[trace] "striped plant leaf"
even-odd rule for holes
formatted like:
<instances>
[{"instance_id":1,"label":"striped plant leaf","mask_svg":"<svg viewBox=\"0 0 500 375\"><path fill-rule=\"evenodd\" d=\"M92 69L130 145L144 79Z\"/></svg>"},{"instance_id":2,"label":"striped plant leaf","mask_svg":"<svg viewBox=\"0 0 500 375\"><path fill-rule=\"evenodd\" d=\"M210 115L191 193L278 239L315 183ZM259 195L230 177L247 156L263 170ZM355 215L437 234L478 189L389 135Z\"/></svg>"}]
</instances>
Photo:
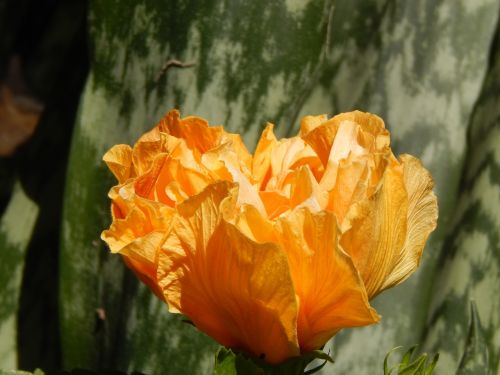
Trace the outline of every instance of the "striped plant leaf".
<instances>
[{"instance_id":1,"label":"striped plant leaf","mask_svg":"<svg viewBox=\"0 0 500 375\"><path fill-rule=\"evenodd\" d=\"M490 374L491 374L489 367L489 352L484 333L479 318L476 306L474 302L471 302L469 330L465 347L457 372L457 375Z\"/></svg>"},{"instance_id":2,"label":"striped plant leaf","mask_svg":"<svg viewBox=\"0 0 500 375\"><path fill-rule=\"evenodd\" d=\"M109 203L105 196L113 180L100 159L108 147L116 143L131 142L151 126L171 107L180 107L184 115L195 114L206 117L210 122L227 124L231 130L245 133L250 144L255 143L257 133L267 120L279 120L299 94L286 94L302 84L315 68L323 52L331 6L329 2L310 1L303 4L299 2L290 10L283 1L269 3L263 0L230 4L219 2L124 2L118 5L103 1L92 3L92 35L95 46L95 62L81 102L80 115L73 141L65 200L61 277L62 345L64 367L108 367L131 371L136 369L148 373L208 373L212 372L215 347L213 341L182 322L180 317L168 314L165 307L143 286L138 284L124 268L119 257L108 255L98 235L109 223ZM172 65L172 59L196 65L183 68ZM95 310L105 313L106 319L101 321Z\"/></svg>"},{"instance_id":3,"label":"striped plant leaf","mask_svg":"<svg viewBox=\"0 0 500 375\"><path fill-rule=\"evenodd\" d=\"M442 355L442 363L456 369L465 346L468 327L466 323L468 310L464 305L468 300L474 300L477 306L478 315L484 327L484 339L489 350L489 368L494 373L500 373L500 348L498 340L500 333L500 299L497 294L500 283L500 119L500 28L498 28L492 50L491 65L483 85L481 95L472 117L468 134L468 146L467 159L462 176L461 193L454 215L455 219L453 227L445 244L445 252L439 264L440 272L434 284L435 288L429 319L427 342L429 347L440 348Z\"/></svg>"},{"instance_id":4,"label":"striped plant leaf","mask_svg":"<svg viewBox=\"0 0 500 375\"><path fill-rule=\"evenodd\" d=\"M420 272L404 285L384 294L374 302L384 318L379 326L340 333L331 346L337 364L323 371L367 373L378 367L388 349L396 345L411 345L422 336L431 289L431 280L446 231L452 219L464 157L467 125L488 65L488 52L498 15L498 0L423 0L410 2L402 0L265 0L224 2L215 0L120 2L96 1L91 4L91 22L94 62L81 102L79 118L73 140L66 193L61 261L61 330L64 367L111 367L127 371L209 373L213 366L214 343L174 316L125 270L118 256L109 256L99 238L99 232L109 224L108 203L104 195L113 182L101 161L102 154L113 144L132 142L172 107L180 108L184 115L193 114L205 117L213 124L222 123L231 131L242 133L249 148L253 148L266 121L274 122L281 136L296 132L299 118L304 114L335 113L356 108L377 113L386 119L393 136L396 151L408 152L420 157L436 178L436 188L440 201L440 226L429 246Z\"/></svg>"},{"instance_id":5,"label":"striped plant leaf","mask_svg":"<svg viewBox=\"0 0 500 375\"><path fill-rule=\"evenodd\" d=\"M18 181L14 186L10 201L0 221L0 284L2 288L0 295L0 368L13 369L17 368L17 317L24 264L26 252L38 214L38 207L24 192Z\"/></svg>"},{"instance_id":6,"label":"striped plant leaf","mask_svg":"<svg viewBox=\"0 0 500 375\"><path fill-rule=\"evenodd\" d=\"M33 372L19 371L11 370L13 371L5 370L1 370L0 368L0 375L44 375L44 374L41 370L37 369Z\"/></svg>"},{"instance_id":7,"label":"striped plant leaf","mask_svg":"<svg viewBox=\"0 0 500 375\"><path fill-rule=\"evenodd\" d=\"M480 92L482 81L488 67L488 54L498 18L499 1L391 1L379 2L378 30L369 40L366 36L374 26L366 26L361 33L365 36L365 43L357 44L352 41L342 64L329 87L329 92L334 92L340 109L361 108L382 115L391 131L395 153L407 152L420 157L435 179L440 215L438 226L426 248L419 271L402 285L383 294L373 302L383 318L379 325L340 333L334 341L333 349L337 372L367 373L369 368L373 368L389 349L397 345L409 346L419 342L426 319L433 278L443 241L453 218L461 171L465 155L467 126L475 103ZM439 368L446 373L445 361L440 361ZM468 300L464 299L463 312L468 310ZM324 95L312 93L311 101ZM430 352L440 352L440 347L433 347ZM353 28L360 28L359 23L353 23ZM359 352L365 353L361 358L356 358ZM461 354L457 353L455 360L459 360Z\"/></svg>"}]
</instances>

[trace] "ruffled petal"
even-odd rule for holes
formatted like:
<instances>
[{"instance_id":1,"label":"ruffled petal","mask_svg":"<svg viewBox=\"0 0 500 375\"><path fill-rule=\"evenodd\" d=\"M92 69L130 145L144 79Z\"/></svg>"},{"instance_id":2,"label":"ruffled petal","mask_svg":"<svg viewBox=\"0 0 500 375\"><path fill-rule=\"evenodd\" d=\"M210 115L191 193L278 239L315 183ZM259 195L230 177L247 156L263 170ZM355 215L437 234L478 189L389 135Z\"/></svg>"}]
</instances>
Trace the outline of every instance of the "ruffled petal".
<instances>
[{"instance_id":1,"label":"ruffled petal","mask_svg":"<svg viewBox=\"0 0 500 375\"><path fill-rule=\"evenodd\" d=\"M225 215L225 218L232 223L246 236L252 240L260 243L269 242L276 242L277 238L274 226L272 221L266 218L266 216L261 214L256 208L250 205L244 205L236 215Z\"/></svg>"},{"instance_id":2,"label":"ruffled petal","mask_svg":"<svg viewBox=\"0 0 500 375\"><path fill-rule=\"evenodd\" d=\"M256 148L252 163L252 174L255 180L258 184L258 188L263 188L271 176L272 172L270 168L271 164L271 155L272 151L278 142L273 132L273 124L268 123L261 136Z\"/></svg>"},{"instance_id":3,"label":"ruffled petal","mask_svg":"<svg viewBox=\"0 0 500 375\"><path fill-rule=\"evenodd\" d=\"M387 168L379 191L370 198L352 206L343 224L345 232L341 239L341 245L351 256L364 281L367 292L370 299L385 289L387 280L393 272L397 272L397 267L404 255L403 248L407 231L408 198L404 183L403 170L401 166L394 166Z\"/></svg>"},{"instance_id":4,"label":"ruffled petal","mask_svg":"<svg viewBox=\"0 0 500 375\"><path fill-rule=\"evenodd\" d=\"M231 149L236 153L238 160L240 166L245 168L251 174L252 162L253 157L249 152L239 134L225 133L221 142L221 143L225 143L227 139L230 144Z\"/></svg>"},{"instance_id":5,"label":"ruffled petal","mask_svg":"<svg viewBox=\"0 0 500 375\"><path fill-rule=\"evenodd\" d=\"M140 137L133 148L133 162L136 175L140 176L145 173L150 169L153 162L156 158L158 154L167 152L167 144L166 139L162 136L158 127L156 127L151 130Z\"/></svg>"},{"instance_id":6,"label":"ruffled petal","mask_svg":"<svg viewBox=\"0 0 500 375\"><path fill-rule=\"evenodd\" d=\"M148 172L138 177L135 181L135 192L140 196L154 201L158 201L173 207L178 203L180 203L179 199L199 193L211 182L211 178L202 172L182 165L180 161L172 158L170 154L158 154Z\"/></svg>"},{"instance_id":7,"label":"ruffled petal","mask_svg":"<svg viewBox=\"0 0 500 375\"><path fill-rule=\"evenodd\" d=\"M290 205L292 207L307 207L310 211L315 212L325 209L328 202L328 193L321 188L312 173L308 165L304 165L294 171L291 184Z\"/></svg>"},{"instance_id":8,"label":"ruffled petal","mask_svg":"<svg viewBox=\"0 0 500 375\"><path fill-rule=\"evenodd\" d=\"M103 157L103 161L104 160L108 167L118 180L120 184L124 183L127 179L131 177L133 173L132 156L132 149L130 146L122 144L113 146Z\"/></svg>"},{"instance_id":9,"label":"ruffled petal","mask_svg":"<svg viewBox=\"0 0 500 375\"><path fill-rule=\"evenodd\" d=\"M279 192L275 191L260 191L259 194L265 208L265 210L269 219L273 219L277 217L285 212L290 209L290 200L288 196L286 196Z\"/></svg>"},{"instance_id":10,"label":"ruffled petal","mask_svg":"<svg viewBox=\"0 0 500 375\"><path fill-rule=\"evenodd\" d=\"M154 202L133 196L127 200L123 200L122 204L128 204L126 217L121 219L115 218L109 229L102 232L101 239L105 241L113 253L119 253L123 256L126 263L138 276L145 283L152 289L154 293L162 299L164 299L163 295L160 291L156 277L156 273L158 258L158 253L169 229L171 220L173 213L172 209L160 203Z\"/></svg>"},{"instance_id":11,"label":"ruffled petal","mask_svg":"<svg viewBox=\"0 0 500 375\"><path fill-rule=\"evenodd\" d=\"M346 327L362 326L377 322L379 318L374 309L369 306L367 294L360 276L351 259L339 246L338 239L340 235L334 214L323 212L315 215L306 209L298 209L276 222L280 237L279 241L287 253L292 276L299 302L298 335L300 347L303 352L320 348L332 336L339 330Z\"/></svg>"},{"instance_id":12,"label":"ruffled petal","mask_svg":"<svg viewBox=\"0 0 500 375\"><path fill-rule=\"evenodd\" d=\"M207 121L199 117L193 116L189 116L182 119L181 120L179 111L175 110L172 110L165 115L159 122L158 127L164 132L179 138L183 138L190 149L195 150L202 154L220 145L222 137L224 133L222 126L214 126L210 127Z\"/></svg>"},{"instance_id":13,"label":"ruffled petal","mask_svg":"<svg viewBox=\"0 0 500 375\"><path fill-rule=\"evenodd\" d=\"M300 123L300 127L299 136L301 137L305 135L319 126L328 120L326 113L321 115L311 116L311 115L303 117Z\"/></svg>"},{"instance_id":14,"label":"ruffled petal","mask_svg":"<svg viewBox=\"0 0 500 375\"><path fill-rule=\"evenodd\" d=\"M229 183L218 183L208 187L200 194L186 201L178 207L178 213L171 232L161 251L158 273L160 285L172 311L180 311L191 319L196 326L226 346L247 351L273 364L299 354L296 332L297 307L286 256L278 246L270 243L258 244L244 235L233 225L223 220L220 210L227 199L234 199Z\"/></svg>"},{"instance_id":15,"label":"ruffled petal","mask_svg":"<svg viewBox=\"0 0 500 375\"><path fill-rule=\"evenodd\" d=\"M424 168L419 160L409 155L402 155L400 158L403 166L404 182L408 197L407 226L406 239L397 264L394 270L386 279L382 289L385 289L397 285L404 281L409 275L415 271L419 264L426 241L432 231L436 228L438 212L437 198L432 190L434 184L431 176L428 171Z\"/></svg>"},{"instance_id":16,"label":"ruffled petal","mask_svg":"<svg viewBox=\"0 0 500 375\"><path fill-rule=\"evenodd\" d=\"M372 114L358 111L354 111L337 115L318 126L312 127L312 130L307 133L301 131L301 137L312 147L319 157L325 167L332 161L338 162L339 160L348 156L350 152L358 153L362 150L369 152L376 152L389 151L389 147L390 138L383 121L380 117Z\"/></svg>"}]
</instances>

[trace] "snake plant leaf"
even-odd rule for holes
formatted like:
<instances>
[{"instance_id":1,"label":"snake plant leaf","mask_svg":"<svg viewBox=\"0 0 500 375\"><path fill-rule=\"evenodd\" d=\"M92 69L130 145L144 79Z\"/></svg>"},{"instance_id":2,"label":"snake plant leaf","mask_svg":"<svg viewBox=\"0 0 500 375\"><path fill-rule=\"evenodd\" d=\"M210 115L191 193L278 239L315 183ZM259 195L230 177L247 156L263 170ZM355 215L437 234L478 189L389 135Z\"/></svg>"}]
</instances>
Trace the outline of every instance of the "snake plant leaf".
<instances>
[{"instance_id":1,"label":"snake plant leaf","mask_svg":"<svg viewBox=\"0 0 500 375\"><path fill-rule=\"evenodd\" d=\"M184 115L193 114L203 116L213 123L225 123L231 130L246 133L249 144L255 143L259 129L269 120L276 122L285 117L285 108L295 108L291 104L300 96L298 92L289 95L307 79L319 60L327 34L331 5L329 1L288 2L259 0L231 4L217 1L174 2L154 1L142 3L127 1L116 4L105 1L91 2L91 24L95 61L81 101L79 118L74 135L66 187L61 256L61 336L64 367L115 368L131 371L135 369L149 373L209 373L213 368L214 342L182 322L181 318L167 313L166 306L156 299L148 289L136 282L117 256L110 256L99 239L100 232L109 225L109 203L105 195L113 182L100 157L115 143L130 143L151 126L171 107L180 107Z\"/></svg>"},{"instance_id":2,"label":"snake plant leaf","mask_svg":"<svg viewBox=\"0 0 500 375\"><path fill-rule=\"evenodd\" d=\"M498 28L492 50L489 70L484 82L481 94L472 116L468 136L467 162L464 167L462 177L462 192L455 211L455 219L444 248L445 252L439 263L440 271L434 283L434 293L430 313L426 341L426 347L431 350L439 348L442 356L439 364L447 367L457 369L465 346L467 335L468 310L464 305L467 301L474 300L484 329L484 338L489 351L489 368L492 373L500 373L500 349L498 342L500 331L500 300L498 296L498 287L500 283L500 124L500 28Z\"/></svg>"},{"instance_id":3,"label":"snake plant leaf","mask_svg":"<svg viewBox=\"0 0 500 375\"><path fill-rule=\"evenodd\" d=\"M406 152L420 157L433 176L439 204L439 224L426 247L419 271L403 284L384 293L374 301L374 306L383 318L377 326L341 332L332 342L333 351L338 359L335 370L339 373L369 373L369 369L378 366L386 351L395 345L409 346L420 341L426 320L433 277L445 237L455 214L455 207L465 155L468 124L489 64L488 55L498 19L499 1L395 1L363 2L373 6L364 23L353 18L348 29L331 39L343 38L349 47L339 58L340 65L332 78L323 80L328 84L313 91L303 108L312 113L324 111L328 107L341 111L353 108L361 108L381 115L389 128L396 154ZM362 9L363 5L356 2L336 2L336 11L347 19L354 13L349 7ZM440 360L440 368L444 373L455 371L456 367L449 368ZM338 55L342 52L335 44L332 48ZM442 349L438 346L427 350L436 352ZM456 352L454 359L459 361L461 353ZM327 93L333 93L333 101ZM366 354L359 358L360 351Z\"/></svg>"},{"instance_id":4,"label":"snake plant leaf","mask_svg":"<svg viewBox=\"0 0 500 375\"><path fill-rule=\"evenodd\" d=\"M0 375L44 375L44 373L42 370L38 369L37 369L33 372L20 371L10 370L1 370L0 368Z\"/></svg>"},{"instance_id":5,"label":"snake plant leaf","mask_svg":"<svg viewBox=\"0 0 500 375\"><path fill-rule=\"evenodd\" d=\"M374 304L384 318L378 326L340 333L328 347L338 359L334 369L324 368L321 373L367 373L378 367L386 349L400 343L406 346L420 339L425 324L432 278L444 236L453 216L466 145L467 124L488 66L487 52L498 20L498 0L421 0L412 2L401 0L264 0L227 2L218 0L120 2L92 1L90 23L94 62L81 102L78 121L73 138L66 191L61 254L61 324L62 356L65 367L116 368L126 371L208 373L213 369L214 342L183 323L181 318L168 314L165 307L143 286L138 284L116 256L109 256L99 238L99 232L110 223L106 191L113 183L100 158L112 144L131 143L172 107L178 107L184 115L195 114L208 119L211 124L223 123L230 131L242 133L249 148L253 148L266 121L274 122L280 136L296 133L299 118L304 114L335 113L356 108L377 113L387 120L397 151L411 153L421 158L436 178L436 189L440 202L441 222L426 252L422 269L404 285L379 297Z\"/></svg>"},{"instance_id":6,"label":"snake plant leaf","mask_svg":"<svg viewBox=\"0 0 500 375\"><path fill-rule=\"evenodd\" d=\"M0 295L0 368L16 368L18 359L16 346L17 338L17 315L19 308L19 300L26 252L38 215L38 207L25 193L20 183L16 181L10 201L0 221L0 284L2 288Z\"/></svg>"},{"instance_id":7,"label":"snake plant leaf","mask_svg":"<svg viewBox=\"0 0 500 375\"><path fill-rule=\"evenodd\" d=\"M482 329L475 303L471 301L469 330L465 349L456 375L490 374L488 356L488 347L485 340L483 329Z\"/></svg>"}]
</instances>

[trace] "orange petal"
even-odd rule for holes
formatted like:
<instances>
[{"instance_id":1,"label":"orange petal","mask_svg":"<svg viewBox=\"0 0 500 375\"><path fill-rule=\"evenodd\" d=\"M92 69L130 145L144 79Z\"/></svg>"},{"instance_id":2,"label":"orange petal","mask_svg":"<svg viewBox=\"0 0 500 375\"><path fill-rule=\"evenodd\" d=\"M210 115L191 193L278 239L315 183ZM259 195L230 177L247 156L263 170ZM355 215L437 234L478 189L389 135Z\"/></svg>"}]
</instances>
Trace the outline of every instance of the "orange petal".
<instances>
[{"instance_id":1,"label":"orange petal","mask_svg":"<svg viewBox=\"0 0 500 375\"><path fill-rule=\"evenodd\" d=\"M324 166L327 166L329 160L337 161L346 157L350 151L356 151L358 146L370 152L388 150L389 140L389 133L385 128L383 120L375 115L358 111L342 113L331 118L307 133L301 131L301 136L314 150L318 155Z\"/></svg>"},{"instance_id":2,"label":"orange petal","mask_svg":"<svg viewBox=\"0 0 500 375\"><path fill-rule=\"evenodd\" d=\"M404 182L408 196L407 231L405 242L399 259L394 271L388 276L383 286L384 289L397 285L402 282L417 268L421 258L426 241L431 232L436 228L438 213L437 198L432 190L433 186L433 181L431 176L428 171L424 168L419 160L410 155L402 155L400 158L403 166Z\"/></svg>"},{"instance_id":3,"label":"orange petal","mask_svg":"<svg viewBox=\"0 0 500 375\"><path fill-rule=\"evenodd\" d=\"M173 159L167 154L159 154L153 163L149 171L136 179L135 184L135 192L142 197L161 202L170 206L174 206L176 202L175 199L196 194L205 188L210 181L209 177L198 171L182 165L179 160ZM167 194L172 189L180 194ZM171 184L176 185L171 187Z\"/></svg>"},{"instance_id":4,"label":"orange petal","mask_svg":"<svg viewBox=\"0 0 500 375\"><path fill-rule=\"evenodd\" d=\"M218 183L208 187L200 194L186 201L178 207L179 215L169 236L162 249L158 273L160 283L171 310L181 312L190 318L196 326L226 346L247 351L257 356L264 356L267 362L276 363L299 354L296 335L296 324L297 308L286 256L279 247L273 244L259 244L244 236L238 229L221 218L220 205L232 192L228 183Z\"/></svg>"},{"instance_id":5,"label":"orange petal","mask_svg":"<svg viewBox=\"0 0 500 375\"><path fill-rule=\"evenodd\" d=\"M132 150L130 146L123 144L113 146L109 151L107 151L103 157L103 159L108 167L118 180L120 184L125 182L129 178L133 172L132 159Z\"/></svg>"},{"instance_id":6,"label":"orange petal","mask_svg":"<svg viewBox=\"0 0 500 375\"><path fill-rule=\"evenodd\" d=\"M246 176L239 170L231 167L232 166L227 166L228 170L231 174L234 182L238 183L239 187L238 198L238 206L247 205L245 204L253 205L263 216L266 211L258 191L250 182Z\"/></svg>"},{"instance_id":7,"label":"orange petal","mask_svg":"<svg viewBox=\"0 0 500 375\"><path fill-rule=\"evenodd\" d=\"M125 256L122 258L127 267L133 271L137 278L149 287L152 292L161 300L165 302L165 298L162 291L159 286L156 275L157 264L151 265Z\"/></svg>"},{"instance_id":8,"label":"orange petal","mask_svg":"<svg viewBox=\"0 0 500 375\"><path fill-rule=\"evenodd\" d=\"M157 155L161 153L165 153L167 150L165 139L161 135L159 128L157 127L142 135L133 147L133 162L136 174L141 175L147 172L150 168Z\"/></svg>"},{"instance_id":9,"label":"orange petal","mask_svg":"<svg viewBox=\"0 0 500 375\"><path fill-rule=\"evenodd\" d=\"M172 110L163 117L158 125L161 130L170 134L178 138L184 139L189 148L199 151L202 154L209 150L218 146L224 131L221 126L214 126L210 127L207 121L199 117L191 116L180 119L180 113L176 110Z\"/></svg>"},{"instance_id":10,"label":"orange petal","mask_svg":"<svg viewBox=\"0 0 500 375\"><path fill-rule=\"evenodd\" d=\"M239 169L238 162L238 158L237 154L233 152L228 144L222 144L222 145L203 154L201 158L201 163L209 172L213 176L214 180L221 180L232 181L232 176L228 169L225 165L230 165L235 168Z\"/></svg>"},{"instance_id":11,"label":"orange petal","mask_svg":"<svg viewBox=\"0 0 500 375\"><path fill-rule=\"evenodd\" d=\"M393 166L386 169L380 190L372 197L353 206L347 215L345 223L344 233L341 240L341 245L351 256L364 281L368 295L370 299L387 288L387 281L393 272L397 272L398 265L404 257L403 247L406 236L408 205L408 199L404 183L402 166Z\"/></svg>"},{"instance_id":12,"label":"orange petal","mask_svg":"<svg viewBox=\"0 0 500 375\"><path fill-rule=\"evenodd\" d=\"M113 253L120 253L124 258L125 263L133 270L140 279L148 285L159 298L164 299L163 294L159 292L157 284L156 273L158 257L158 252L163 242L171 221L173 210L161 204L145 200L139 197L135 197L128 204L131 206L126 217L122 219L115 219L108 230L102 232L101 237L108 245Z\"/></svg>"},{"instance_id":13,"label":"orange petal","mask_svg":"<svg viewBox=\"0 0 500 375\"><path fill-rule=\"evenodd\" d=\"M290 203L291 207L308 207L311 211L316 212L326 208L328 201L328 193L320 188L308 165L301 167L294 171L291 186Z\"/></svg>"},{"instance_id":14,"label":"orange petal","mask_svg":"<svg viewBox=\"0 0 500 375\"><path fill-rule=\"evenodd\" d=\"M367 149L371 152L387 150L390 142L389 132L385 128L384 121L378 116L370 113L358 111L353 111L344 113L334 116L331 120L340 125L342 122L347 121L353 122L360 125L362 131L359 135L358 142L363 148Z\"/></svg>"},{"instance_id":15,"label":"orange petal","mask_svg":"<svg viewBox=\"0 0 500 375\"><path fill-rule=\"evenodd\" d=\"M329 192L329 200L327 208L329 211L334 212L340 224L341 223L351 205L362 198L364 198L363 193L365 193L367 188L367 180L369 172L366 160L360 160L357 158L350 158L347 160L342 160L338 167L333 188Z\"/></svg>"},{"instance_id":16,"label":"orange petal","mask_svg":"<svg viewBox=\"0 0 500 375\"><path fill-rule=\"evenodd\" d=\"M173 213L171 208L160 203L155 202L136 197L133 201L129 203L130 208L125 218L121 219L115 219L108 230L102 232L101 237L108 245L111 251L115 253L121 252L128 246L137 239L145 236L153 232L166 232L170 225ZM137 252L141 253L143 258L149 261L152 259L152 254L148 249L149 247L142 249L138 247Z\"/></svg>"},{"instance_id":17,"label":"orange petal","mask_svg":"<svg viewBox=\"0 0 500 375\"><path fill-rule=\"evenodd\" d=\"M326 113L321 115L311 116L306 116L301 120L300 125L300 129L299 136L301 137L305 135L319 126L328 120Z\"/></svg>"},{"instance_id":18,"label":"orange petal","mask_svg":"<svg viewBox=\"0 0 500 375\"><path fill-rule=\"evenodd\" d=\"M330 119L321 125L316 127L307 133L301 133L301 137L307 144L311 146L318 156L324 166L327 166L328 162L329 155L338 129L338 123Z\"/></svg>"},{"instance_id":19,"label":"orange petal","mask_svg":"<svg viewBox=\"0 0 500 375\"><path fill-rule=\"evenodd\" d=\"M304 159L308 160L315 159L316 155L312 149L299 137L295 137L291 138L286 138L279 141L272 151L271 156L271 166L273 175L280 175L305 164L301 161Z\"/></svg>"},{"instance_id":20,"label":"orange petal","mask_svg":"<svg viewBox=\"0 0 500 375\"><path fill-rule=\"evenodd\" d=\"M264 216L254 207L250 205L244 205L236 216L230 219L241 232L246 236L252 240L260 243L267 242L276 242L276 235L273 223ZM224 216L227 220L228 215Z\"/></svg>"},{"instance_id":21,"label":"orange petal","mask_svg":"<svg viewBox=\"0 0 500 375\"><path fill-rule=\"evenodd\" d=\"M298 335L301 351L305 352L319 348L340 329L347 327L362 326L377 322L379 318L374 309L370 307L363 283L350 257L339 248L338 241L338 232L336 220L333 214L325 212L318 214L313 214L307 209L295 210L284 218L278 221L278 229L280 233L280 242L287 253L292 276L299 302Z\"/></svg>"},{"instance_id":22,"label":"orange petal","mask_svg":"<svg viewBox=\"0 0 500 375\"><path fill-rule=\"evenodd\" d=\"M276 191L260 191L259 195L262 201L269 219L272 219L280 215L291 208L290 206L290 202L289 198Z\"/></svg>"},{"instance_id":23,"label":"orange petal","mask_svg":"<svg viewBox=\"0 0 500 375\"><path fill-rule=\"evenodd\" d=\"M272 151L277 143L277 140L273 132L273 124L268 123L266 127L262 133L261 137L257 145L252 164L252 173L254 180L258 182L258 187L261 188L266 184L268 179L270 178L271 172L270 168L271 164L271 155Z\"/></svg>"},{"instance_id":24,"label":"orange petal","mask_svg":"<svg viewBox=\"0 0 500 375\"><path fill-rule=\"evenodd\" d=\"M246 169L250 172L252 165L252 155L248 151L246 147L239 134L225 133L221 142L226 142L225 138L230 142L231 148L236 154L238 158L240 165L244 165Z\"/></svg>"}]
</instances>

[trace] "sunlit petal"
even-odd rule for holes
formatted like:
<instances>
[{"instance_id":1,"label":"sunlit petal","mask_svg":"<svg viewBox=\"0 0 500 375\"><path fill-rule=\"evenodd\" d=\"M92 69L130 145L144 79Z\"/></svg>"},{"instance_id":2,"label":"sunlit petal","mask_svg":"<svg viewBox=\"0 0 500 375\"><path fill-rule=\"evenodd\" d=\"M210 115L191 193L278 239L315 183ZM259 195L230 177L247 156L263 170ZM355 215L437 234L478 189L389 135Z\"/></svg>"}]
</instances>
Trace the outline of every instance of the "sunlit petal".
<instances>
[{"instance_id":1,"label":"sunlit petal","mask_svg":"<svg viewBox=\"0 0 500 375\"><path fill-rule=\"evenodd\" d=\"M113 146L103 157L104 162L105 161L108 167L115 176L119 182L119 183L123 183L130 177L133 172L132 159L132 150L130 146L121 144Z\"/></svg>"},{"instance_id":2,"label":"sunlit petal","mask_svg":"<svg viewBox=\"0 0 500 375\"><path fill-rule=\"evenodd\" d=\"M307 351L316 349L324 345L327 340L342 328L366 325L376 323L379 319L374 309L370 307L363 283L350 257L339 248L338 240L340 235L334 215L329 213L312 214L308 209L299 209L279 220L278 225L280 236L280 242L287 253L292 276L299 302L298 336L301 349Z\"/></svg>"},{"instance_id":3,"label":"sunlit petal","mask_svg":"<svg viewBox=\"0 0 500 375\"><path fill-rule=\"evenodd\" d=\"M405 241L398 263L394 270L387 278L383 286L383 289L389 288L402 282L416 269L419 264L425 244L430 233L436 228L438 211L437 199L432 189L434 184L431 176L428 171L423 168L421 162L417 159L409 155L403 155L400 157L403 166L404 182L408 197L407 230Z\"/></svg>"},{"instance_id":4,"label":"sunlit petal","mask_svg":"<svg viewBox=\"0 0 500 375\"><path fill-rule=\"evenodd\" d=\"M348 227L341 239L341 245L351 256L364 281L369 298L372 298L386 288L386 279L394 272L397 272L397 266L404 256L403 246L406 238L407 226L408 198L405 187L402 167L398 166L386 169L382 185L377 193L369 199L353 206L348 214L347 222L342 224Z\"/></svg>"},{"instance_id":5,"label":"sunlit petal","mask_svg":"<svg viewBox=\"0 0 500 375\"><path fill-rule=\"evenodd\" d=\"M213 184L199 195L192 198L178 207L178 214L173 229L164 245L160 254L159 280L166 299L174 311L181 311L192 320L195 325L224 345L247 351L272 363L280 362L299 353L296 335L296 322L297 310L294 291L285 254L277 245L272 243L258 244L241 233L237 228L223 220L218 207L230 193L228 184Z\"/></svg>"}]
</instances>

